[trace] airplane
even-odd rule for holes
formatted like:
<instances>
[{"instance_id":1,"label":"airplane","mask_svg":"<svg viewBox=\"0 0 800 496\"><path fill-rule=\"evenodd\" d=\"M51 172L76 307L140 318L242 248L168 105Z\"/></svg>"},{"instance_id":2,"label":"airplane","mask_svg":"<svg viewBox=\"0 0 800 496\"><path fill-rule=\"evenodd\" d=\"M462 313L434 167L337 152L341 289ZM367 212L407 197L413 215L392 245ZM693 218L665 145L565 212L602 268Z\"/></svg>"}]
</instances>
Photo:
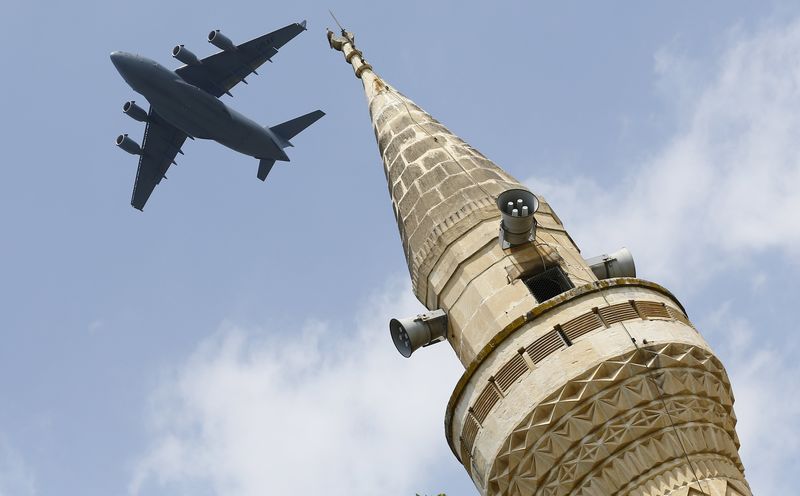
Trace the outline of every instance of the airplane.
<instances>
[{"instance_id":1,"label":"airplane","mask_svg":"<svg viewBox=\"0 0 800 496\"><path fill-rule=\"evenodd\" d=\"M175 46L171 54L184 65L173 71L147 58L120 51L112 52L110 56L113 64L129 86L144 97L151 104L147 112L133 101L125 102L123 112L135 120L146 123L142 146L125 134L119 135L116 140L117 147L140 157L131 200L131 206L142 211L155 187L165 176L187 138L211 139L231 149L259 159L257 178L264 181L276 161L290 161L283 148L292 146L291 139L323 116L324 112L317 110L271 127L263 127L224 104L219 98L223 95L231 95L230 90L241 81L247 84L246 77L254 73L265 61L270 61L282 46L306 29L306 21L287 26L239 45L235 44L218 30L210 31L207 41L222 50L201 60L182 45Z\"/></svg>"}]
</instances>

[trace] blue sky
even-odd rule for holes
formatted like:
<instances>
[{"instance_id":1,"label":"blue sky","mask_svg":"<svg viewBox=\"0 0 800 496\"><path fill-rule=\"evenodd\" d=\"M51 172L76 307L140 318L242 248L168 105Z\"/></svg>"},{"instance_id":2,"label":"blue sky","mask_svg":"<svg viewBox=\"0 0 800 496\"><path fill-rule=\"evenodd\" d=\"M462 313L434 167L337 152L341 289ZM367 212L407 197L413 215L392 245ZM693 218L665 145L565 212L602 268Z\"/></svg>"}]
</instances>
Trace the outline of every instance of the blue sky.
<instances>
[{"instance_id":1,"label":"blue sky","mask_svg":"<svg viewBox=\"0 0 800 496\"><path fill-rule=\"evenodd\" d=\"M461 136L551 202L587 256L626 245L633 251L641 276L672 288L725 363L733 381L745 467L756 494L787 494L800 457L797 337L790 314L796 304L800 229L800 11L790 2L686 2L651 6L633 2L587 6L582 4L423 2L266 5L262 2L47 3L5 0L0 41L3 52L0 215L0 495L103 494L349 494L475 493L446 446L441 422L448 394L462 370L449 348L441 344L404 361L392 348L385 322L420 309L413 298L360 83L324 38L329 6L356 35L359 46L378 73ZM141 213L128 206L136 161L113 146L120 131L139 138L142 126L121 114L122 102L138 98L118 76L107 55L115 49L136 52L176 68L169 51L180 42L202 56L212 52L204 37L214 27L241 42L303 18L308 28L227 103L267 126L320 107L328 115L296 139L289 164L278 164L265 184L255 178L257 162L211 142L193 141Z\"/></svg>"}]
</instances>

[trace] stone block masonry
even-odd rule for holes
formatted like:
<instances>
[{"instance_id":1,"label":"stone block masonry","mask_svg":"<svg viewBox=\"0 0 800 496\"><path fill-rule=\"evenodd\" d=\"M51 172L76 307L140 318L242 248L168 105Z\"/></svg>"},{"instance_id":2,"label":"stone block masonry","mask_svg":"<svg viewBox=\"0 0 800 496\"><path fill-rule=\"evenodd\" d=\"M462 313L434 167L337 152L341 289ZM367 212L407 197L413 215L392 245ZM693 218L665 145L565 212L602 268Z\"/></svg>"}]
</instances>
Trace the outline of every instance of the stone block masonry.
<instances>
[{"instance_id":1,"label":"stone block masonry","mask_svg":"<svg viewBox=\"0 0 800 496\"><path fill-rule=\"evenodd\" d=\"M428 309L443 309L448 315L447 340L466 369L446 406L445 438L483 496L633 495L650 496L750 496L738 450L732 388L722 364L690 321L677 298L657 284L633 278L598 280L551 206L542 197L535 216L537 227L535 241L503 250L498 241L500 214L494 203L499 193L524 186L375 74L355 45L353 34L342 31L342 36L328 35L331 47L342 52L363 86L414 293ZM533 282L552 273L559 274L557 291L534 293Z\"/></svg>"}]
</instances>

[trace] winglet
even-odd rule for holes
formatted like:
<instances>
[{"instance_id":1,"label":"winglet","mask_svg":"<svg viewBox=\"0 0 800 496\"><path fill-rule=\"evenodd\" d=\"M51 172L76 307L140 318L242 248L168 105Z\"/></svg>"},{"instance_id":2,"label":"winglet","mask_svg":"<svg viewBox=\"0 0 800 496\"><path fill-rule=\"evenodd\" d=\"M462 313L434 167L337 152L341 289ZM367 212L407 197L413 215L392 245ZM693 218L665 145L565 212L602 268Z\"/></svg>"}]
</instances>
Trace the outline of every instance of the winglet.
<instances>
[{"instance_id":1,"label":"winglet","mask_svg":"<svg viewBox=\"0 0 800 496\"><path fill-rule=\"evenodd\" d=\"M308 21L304 20L300 23L300 26L304 29L302 30L307 30L307 22Z\"/></svg>"}]
</instances>

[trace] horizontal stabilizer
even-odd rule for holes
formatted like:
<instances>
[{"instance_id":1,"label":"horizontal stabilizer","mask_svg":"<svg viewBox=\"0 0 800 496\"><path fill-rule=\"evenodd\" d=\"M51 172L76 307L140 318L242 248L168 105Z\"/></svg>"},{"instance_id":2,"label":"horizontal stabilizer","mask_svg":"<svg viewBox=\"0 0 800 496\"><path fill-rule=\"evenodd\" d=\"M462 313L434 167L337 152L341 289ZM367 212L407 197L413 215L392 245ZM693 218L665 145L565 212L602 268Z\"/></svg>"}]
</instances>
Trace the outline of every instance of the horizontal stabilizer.
<instances>
[{"instance_id":1,"label":"horizontal stabilizer","mask_svg":"<svg viewBox=\"0 0 800 496\"><path fill-rule=\"evenodd\" d=\"M268 174L275 163L275 159L263 159L259 161L259 166L257 176L260 180L265 181Z\"/></svg>"},{"instance_id":2,"label":"horizontal stabilizer","mask_svg":"<svg viewBox=\"0 0 800 496\"><path fill-rule=\"evenodd\" d=\"M293 146L288 141L301 132L326 114L322 110L317 110L269 128L279 138L286 142L284 146Z\"/></svg>"}]
</instances>

